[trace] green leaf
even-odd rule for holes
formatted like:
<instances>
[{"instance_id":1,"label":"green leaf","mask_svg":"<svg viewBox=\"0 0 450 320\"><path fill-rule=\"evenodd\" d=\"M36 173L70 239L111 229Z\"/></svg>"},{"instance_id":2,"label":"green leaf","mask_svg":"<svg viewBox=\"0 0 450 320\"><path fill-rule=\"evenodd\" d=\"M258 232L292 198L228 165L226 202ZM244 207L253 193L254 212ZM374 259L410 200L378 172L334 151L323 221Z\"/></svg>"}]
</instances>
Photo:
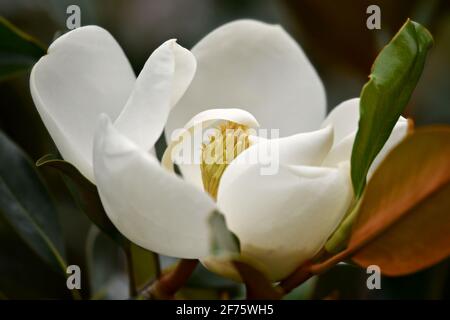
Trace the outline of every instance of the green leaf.
<instances>
[{"instance_id":1,"label":"green leaf","mask_svg":"<svg viewBox=\"0 0 450 320\"><path fill-rule=\"evenodd\" d=\"M11 77L19 74L26 71L31 67L29 64L25 63L16 62L12 62L8 64L4 64L0 63L0 81L7 79Z\"/></svg>"},{"instance_id":2,"label":"green leaf","mask_svg":"<svg viewBox=\"0 0 450 320\"><path fill-rule=\"evenodd\" d=\"M357 198L361 196L365 186L367 173L373 161L386 142L393 128L409 100L422 72L427 54L433 42L431 34L421 25L408 19L399 31L385 48L380 52L373 65L370 79L362 89L360 103L360 114L359 127L353 147L351 159L351 174L354 191Z\"/></svg>"},{"instance_id":3,"label":"green leaf","mask_svg":"<svg viewBox=\"0 0 450 320\"><path fill-rule=\"evenodd\" d=\"M283 300L308 300L312 299L318 281L318 277L313 277L308 280L294 289L289 293L283 297Z\"/></svg>"},{"instance_id":4,"label":"green leaf","mask_svg":"<svg viewBox=\"0 0 450 320\"><path fill-rule=\"evenodd\" d=\"M213 256L220 257L233 258L239 256L240 250L240 245L238 237L232 232L228 229L226 223L224 215L217 211L214 211L209 218L210 231L211 239L211 252Z\"/></svg>"},{"instance_id":5,"label":"green leaf","mask_svg":"<svg viewBox=\"0 0 450 320\"><path fill-rule=\"evenodd\" d=\"M129 296L129 287L127 276L125 270L126 266L125 260L125 256L120 246L94 226L92 226L89 232L86 247L86 253L91 293L91 299L97 300L100 299L127 299Z\"/></svg>"},{"instance_id":6,"label":"green leaf","mask_svg":"<svg viewBox=\"0 0 450 320\"><path fill-rule=\"evenodd\" d=\"M66 182L74 197L82 209L92 222L100 229L120 244L124 244L128 242L115 227L109 219L103 208L96 186L93 184L80 173L77 168L70 163L61 159L59 159L53 155L45 155L36 162L36 167L50 167L56 169L66 177L69 178Z\"/></svg>"},{"instance_id":7,"label":"green leaf","mask_svg":"<svg viewBox=\"0 0 450 320\"><path fill-rule=\"evenodd\" d=\"M132 275L132 279L134 283L134 287L138 290L142 289L143 287L156 277L159 272L159 264L158 255L139 246L135 244L130 242L129 247L124 250L129 250L129 259L131 259Z\"/></svg>"},{"instance_id":8,"label":"green leaf","mask_svg":"<svg viewBox=\"0 0 450 320\"><path fill-rule=\"evenodd\" d=\"M240 290L241 284L212 272L207 269L201 264L199 264L187 282L187 286L193 288L211 288L229 292L230 293L236 293Z\"/></svg>"},{"instance_id":9,"label":"green leaf","mask_svg":"<svg viewBox=\"0 0 450 320\"><path fill-rule=\"evenodd\" d=\"M66 270L66 264L64 260L64 245L60 227L58 223L58 217L57 212L47 190L38 175L33 165L21 149L6 137L7 136L0 131L0 213L21 238L45 261L55 269L65 274Z\"/></svg>"},{"instance_id":10,"label":"green leaf","mask_svg":"<svg viewBox=\"0 0 450 320\"><path fill-rule=\"evenodd\" d=\"M10 225L3 215L0 213L0 291L9 299L70 299L70 295L66 285L65 275L61 273L60 269L49 268L48 263L41 258L20 236Z\"/></svg>"},{"instance_id":11,"label":"green leaf","mask_svg":"<svg viewBox=\"0 0 450 320\"><path fill-rule=\"evenodd\" d=\"M409 274L431 266L450 256L450 126L430 126L420 128L406 138L395 148L391 151L372 176L363 195L357 219L354 226L348 246L348 250L355 252L351 259L364 267L378 265L384 275L395 276Z\"/></svg>"},{"instance_id":12,"label":"green leaf","mask_svg":"<svg viewBox=\"0 0 450 320\"><path fill-rule=\"evenodd\" d=\"M0 16L0 79L3 79L19 72L25 71L31 68L34 63L41 57L46 54L46 48L35 39L17 28L4 18Z\"/></svg>"}]
</instances>

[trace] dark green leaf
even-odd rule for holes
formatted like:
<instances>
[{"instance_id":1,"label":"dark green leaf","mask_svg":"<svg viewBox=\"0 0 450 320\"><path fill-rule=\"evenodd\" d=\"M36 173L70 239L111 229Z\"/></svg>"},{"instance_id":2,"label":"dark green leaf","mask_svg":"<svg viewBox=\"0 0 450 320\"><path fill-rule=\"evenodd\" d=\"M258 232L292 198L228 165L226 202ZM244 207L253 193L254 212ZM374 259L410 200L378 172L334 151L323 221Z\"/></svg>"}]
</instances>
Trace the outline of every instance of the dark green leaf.
<instances>
[{"instance_id":1,"label":"dark green leaf","mask_svg":"<svg viewBox=\"0 0 450 320\"><path fill-rule=\"evenodd\" d=\"M0 16L0 79L2 79L19 72L28 70L39 58L46 54L46 48L31 36L23 32L9 22L4 18Z\"/></svg>"},{"instance_id":2,"label":"dark green leaf","mask_svg":"<svg viewBox=\"0 0 450 320\"><path fill-rule=\"evenodd\" d=\"M211 241L211 252L213 256L220 257L224 257L231 258L239 256L240 250L240 245L239 240L235 234L230 231L227 227L226 223L225 218L222 214L217 211L214 211L209 218Z\"/></svg>"},{"instance_id":3,"label":"dark green leaf","mask_svg":"<svg viewBox=\"0 0 450 320\"><path fill-rule=\"evenodd\" d=\"M34 251L17 233L10 225L6 219L0 213L0 300L2 295L9 299L70 299L70 295L66 285L65 275L61 273L60 269L49 268L49 265L42 259Z\"/></svg>"},{"instance_id":4,"label":"dark green leaf","mask_svg":"<svg viewBox=\"0 0 450 320\"><path fill-rule=\"evenodd\" d=\"M30 67L30 65L26 63L14 62L9 63L11 64L0 64L0 81L4 80L21 73L27 71Z\"/></svg>"},{"instance_id":5,"label":"dark green leaf","mask_svg":"<svg viewBox=\"0 0 450 320\"><path fill-rule=\"evenodd\" d=\"M126 267L125 256L120 246L94 226L92 226L88 236L86 251L91 292L92 299L127 299L129 296L128 279L125 271Z\"/></svg>"},{"instance_id":6,"label":"dark green leaf","mask_svg":"<svg viewBox=\"0 0 450 320\"><path fill-rule=\"evenodd\" d=\"M353 147L351 161L351 174L355 195L359 198L364 190L367 173L374 159L386 142L394 126L408 102L422 72L427 54L433 42L432 36L423 26L408 19L391 41L380 53L373 65L370 79L363 88L361 94L359 127Z\"/></svg>"},{"instance_id":7,"label":"dark green leaf","mask_svg":"<svg viewBox=\"0 0 450 320\"><path fill-rule=\"evenodd\" d=\"M314 291L315 291L318 278L317 277L313 277L308 280L294 289L289 293L283 297L283 300L309 300L313 297Z\"/></svg>"},{"instance_id":8,"label":"dark green leaf","mask_svg":"<svg viewBox=\"0 0 450 320\"><path fill-rule=\"evenodd\" d=\"M58 223L58 216L47 190L38 175L33 165L20 148L19 148L2 133L0 131L0 213L11 226L18 234L39 256L56 269L65 273L66 265L64 259L64 249L63 240L60 227Z\"/></svg>"},{"instance_id":9,"label":"dark green leaf","mask_svg":"<svg viewBox=\"0 0 450 320\"><path fill-rule=\"evenodd\" d=\"M206 269L203 265L199 264L192 275L187 282L187 286L193 288L212 288L222 290L233 293L237 292L240 289L241 285L235 281L221 276Z\"/></svg>"},{"instance_id":10,"label":"dark green leaf","mask_svg":"<svg viewBox=\"0 0 450 320\"><path fill-rule=\"evenodd\" d=\"M56 169L66 177L70 179L68 183L69 188L72 192L75 198L85 213L96 226L111 237L120 244L123 244L128 241L122 236L109 219L103 208L96 186L87 179L70 163L51 155L45 155L36 162L36 166L41 167L50 167ZM70 183L72 182L76 187L76 188Z\"/></svg>"},{"instance_id":11,"label":"dark green leaf","mask_svg":"<svg viewBox=\"0 0 450 320\"><path fill-rule=\"evenodd\" d=\"M139 246L135 244L130 242L129 248L125 249L130 251L129 255L129 259L131 259L131 264L133 271L133 279L135 288L138 290L142 289L144 285L148 284L152 280L156 277L159 272L159 266L158 255Z\"/></svg>"}]
</instances>

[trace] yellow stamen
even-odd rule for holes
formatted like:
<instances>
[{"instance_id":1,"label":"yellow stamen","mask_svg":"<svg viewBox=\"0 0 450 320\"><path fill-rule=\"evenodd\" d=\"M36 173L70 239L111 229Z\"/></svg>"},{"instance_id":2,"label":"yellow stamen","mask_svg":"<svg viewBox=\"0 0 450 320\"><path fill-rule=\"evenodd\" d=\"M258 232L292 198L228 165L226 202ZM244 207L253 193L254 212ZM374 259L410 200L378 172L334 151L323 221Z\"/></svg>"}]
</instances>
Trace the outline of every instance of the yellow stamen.
<instances>
[{"instance_id":1,"label":"yellow stamen","mask_svg":"<svg viewBox=\"0 0 450 320\"><path fill-rule=\"evenodd\" d=\"M209 138L209 143L202 145L202 154L201 165L200 165L204 190L210 194L216 200L220 180L225 170L231 161L237 157L238 155L249 147L249 136L247 127L230 121L228 121L218 128L218 132Z\"/></svg>"}]
</instances>

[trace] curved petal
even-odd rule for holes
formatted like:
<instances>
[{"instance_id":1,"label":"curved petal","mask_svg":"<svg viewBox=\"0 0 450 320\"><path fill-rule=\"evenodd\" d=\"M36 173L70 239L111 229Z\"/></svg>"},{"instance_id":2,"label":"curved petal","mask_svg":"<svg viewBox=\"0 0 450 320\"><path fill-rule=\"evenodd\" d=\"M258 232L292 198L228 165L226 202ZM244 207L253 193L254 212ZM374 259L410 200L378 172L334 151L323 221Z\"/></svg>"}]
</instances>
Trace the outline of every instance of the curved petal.
<instances>
[{"instance_id":1,"label":"curved petal","mask_svg":"<svg viewBox=\"0 0 450 320\"><path fill-rule=\"evenodd\" d=\"M373 172L389 152L393 148L406 136L408 129L408 124L406 118L400 117L396 124L387 141L379 153L375 158L369 170L368 176L370 177ZM356 134L356 131L347 136L332 148L327 156L324 160L323 165L326 166L337 166L341 162L350 161L352 149Z\"/></svg>"},{"instance_id":2,"label":"curved petal","mask_svg":"<svg viewBox=\"0 0 450 320\"><path fill-rule=\"evenodd\" d=\"M355 140L356 132L353 132L344 138L334 146L332 148L324 160L322 165L332 167L337 166L340 162L347 161L351 161L351 156L354 140Z\"/></svg>"},{"instance_id":3,"label":"curved petal","mask_svg":"<svg viewBox=\"0 0 450 320\"><path fill-rule=\"evenodd\" d=\"M333 128L332 125L316 131L298 134L283 138L278 139L280 156L280 164L318 166L320 165L332 146L333 142Z\"/></svg>"},{"instance_id":4,"label":"curved petal","mask_svg":"<svg viewBox=\"0 0 450 320\"><path fill-rule=\"evenodd\" d=\"M145 248L165 255L186 258L199 258L209 254L209 232L207 219L209 215L215 208L215 202L205 193L201 192L174 175L165 171L154 157L137 146L113 127L107 116L102 116L95 138L94 149L94 169L96 182L103 205L108 216L119 231L132 241Z\"/></svg>"},{"instance_id":5,"label":"curved petal","mask_svg":"<svg viewBox=\"0 0 450 320\"><path fill-rule=\"evenodd\" d=\"M162 161L163 166L170 171L174 171L174 161L177 164L185 180L197 187L203 190L203 185L200 168L202 143L206 141L204 135L211 126L218 125L224 121L231 121L248 127L254 129L259 125L255 117L245 110L231 108L229 109L210 109L202 112L196 115L184 125L183 129L179 129L172 132L170 142L164 153ZM178 156L182 153L183 157Z\"/></svg>"},{"instance_id":6,"label":"curved petal","mask_svg":"<svg viewBox=\"0 0 450 320\"><path fill-rule=\"evenodd\" d=\"M333 124L334 130L334 145L338 144L340 141L358 129L359 115L359 98L354 98L345 101L336 106L328 115L322 124L322 128Z\"/></svg>"},{"instance_id":7,"label":"curved petal","mask_svg":"<svg viewBox=\"0 0 450 320\"><path fill-rule=\"evenodd\" d=\"M259 124L255 117L249 112L241 109L236 108L222 109L209 109L201 112L188 121L184 126L185 129L188 129L202 123L213 120L215 121L219 120L226 121L231 121L239 124L244 125L250 128L255 128L259 126Z\"/></svg>"},{"instance_id":8,"label":"curved petal","mask_svg":"<svg viewBox=\"0 0 450 320\"><path fill-rule=\"evenodd\" d=\"M181 97L189 85L195 73L196 65L195 59L191 52L177 44L175 38L164 43L154 51L147 61L138 77L132 92L122 112L115 122L115 127L119 130L143 149L150 150L158 139L162 132L171 109Z\"/></svg>"},{"instance_id":9,"label":"curved petal","mask_svg":"<svg viewBox=\"0 0 450 320\"><path fill-rule=\"evenodd\" d=\"M375 170L380 164L391 150L401 142L406 136L408 132L408 123L406 119L401 116L398 121L385 144L373 161L368 172L368 178L369 180Z\"/></svg>"},{"instance_id":10,"label":"curved petal","mask_svg":"<svg viewBox=\"0 0 450 320\"><path fill-rule=\"evenodd\" d=\"M281 166L279 172L273 175L260 175L260 165L251 165L230 183L226 183L219 190L217 204L226 217L228 227L240 238L242 255L264 267L264 271L271 280L276 281L284 278L297 268L301 263L315 255L321 248L329 236L334 230L347 210L353 194L350 179L348 164L337 168L326 168L307 166ZM227 179L225 172L222 181ZM212 271L221 272L217 269Z\"/></svg>"},{"instance_id":11,"label":"curved petal","mask_svg":"<svg viewBox=\"0 0 450 320\"><path fill-rule=\"evenodd\" d=\"M119 45L107 31L97 26L87 26L78 28L63 35L54 41L48 49L48 54L40 59L33 67L30 78L30 90L37 109L42 119L64 159L72 163L89 179L93 182L92 161L92 148L96 122L99 114L105 113L114 120L123 108L130 94L135 81L135 75L127 59Z\"/></svg>"},{"instance_id":12,"label":"curved petal","mask_svg":"<svg viewBox=\"0 0 450 320\"><path fill-rule=\"evenodd\" d=\"M228 188L228 185L233 183L252 165L259 165L261 170L260 174L265 175L277 174L280 167L284 165L320 166L327 155L333 143L333 128L331 126L312 132L298 134L287 137L276 139L258 139L258 143L256 143L242 153L233 161L229 165L222 176L219 187L219 192L221 188Z\"/></svg>"},{"instance_id":13,"label":"curved petal","mask_svg":"<svg viewBox=\"0 0 450 320\"><path fill-rule=\"evenodd\" d=\"M317 129L325 116L326 98L322 83L316 72L300 47L280 26L249 20L241 20L226 24L213 31L204 38L191 50L197 60L197 71L189 89L172 111L168 121L166 134L182 126L194 115L209 108L235 106L248 111L257 118L262 128L280 129L281 136Z\"/></svg>"}]
</instances>

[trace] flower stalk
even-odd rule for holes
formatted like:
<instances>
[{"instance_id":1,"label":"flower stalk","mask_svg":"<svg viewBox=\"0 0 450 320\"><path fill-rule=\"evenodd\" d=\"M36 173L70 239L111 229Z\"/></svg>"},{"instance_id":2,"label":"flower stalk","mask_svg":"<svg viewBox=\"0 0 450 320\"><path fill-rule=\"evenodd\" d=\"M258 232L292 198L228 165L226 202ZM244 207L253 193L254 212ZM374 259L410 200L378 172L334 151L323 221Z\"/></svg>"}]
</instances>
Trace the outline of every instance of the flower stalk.
<instances>
[{"instance_id":1,"label":"flower stalk","mask_svg":"<svg viewBox=\"0 0 450 320\"><path fill-rule=\"evenodd\" d=\"M147 286L142 290L138 296L138 299L153 299L157 300L168 299L174 299L175 294L182 288L195 269L198 263L198 260L190 259L181 259L174 269L163 274L153 282Z\"/></svg>"}]
</instances>

